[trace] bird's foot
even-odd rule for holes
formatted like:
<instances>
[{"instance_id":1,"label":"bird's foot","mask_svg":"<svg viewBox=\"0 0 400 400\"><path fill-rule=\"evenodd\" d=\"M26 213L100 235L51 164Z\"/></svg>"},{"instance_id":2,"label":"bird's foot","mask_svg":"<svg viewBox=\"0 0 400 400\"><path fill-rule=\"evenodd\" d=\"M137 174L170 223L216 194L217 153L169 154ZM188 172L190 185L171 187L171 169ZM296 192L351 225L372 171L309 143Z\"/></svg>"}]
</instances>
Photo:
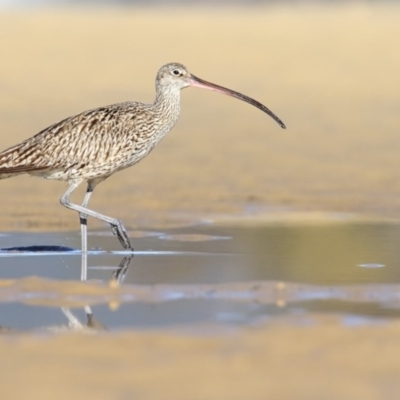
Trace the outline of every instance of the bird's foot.
<instances>
[{"instance_id":1,"label":"bird's foot","mask_svg":"<svg viewBox=\"0 0 400 400\"><path fill-rule=\"evenodd\" d=\"M131 244L128 236L126 230L123 225L119 220L117 224L112 224L111 226L113 234L117 236L124 249L129 250L133 252L134 250Z\"/></svg>"}]
</instances>

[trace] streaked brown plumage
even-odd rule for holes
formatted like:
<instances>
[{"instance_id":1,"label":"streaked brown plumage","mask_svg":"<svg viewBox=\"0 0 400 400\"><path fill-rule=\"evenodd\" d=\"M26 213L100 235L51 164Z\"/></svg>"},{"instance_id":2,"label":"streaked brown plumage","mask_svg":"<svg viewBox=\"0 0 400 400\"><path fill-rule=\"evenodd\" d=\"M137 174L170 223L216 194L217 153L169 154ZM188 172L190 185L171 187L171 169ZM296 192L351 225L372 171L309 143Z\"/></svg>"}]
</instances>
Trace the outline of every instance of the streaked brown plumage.
<instances>
[{"instance_id":1,"label":"streaked brown plumage","mask_svg":"<svg viewBox=\"0 0 400 400\"><path fill-rule=\"evenodd\" d=\"M189 86L194 86L212 90L241 99L257 107L272 117L285 129L283 122L263 105L241 94L202 80L190 74L182 64L171 63L162 67L158 72L156 80L156 101L152 104L144 104L136 102L127 102L90 110L65 119L45 129L27 140L0 153L0 179L25 173L49 179L67 181L70 186L61 199L61 204L80 213L82 240L82 252L87 252L86 227L86 219L89 215L109 223L125 249L133 250L125 229L119 220L102 215L87 208L88 201L95 186L116 172L133 165L146 156L173 127L178 119L180 111L180 90ZM87 182L87 191L82 206L71 203L69 199L70 194L83 182Z\"/></svg>"}]
</instances>

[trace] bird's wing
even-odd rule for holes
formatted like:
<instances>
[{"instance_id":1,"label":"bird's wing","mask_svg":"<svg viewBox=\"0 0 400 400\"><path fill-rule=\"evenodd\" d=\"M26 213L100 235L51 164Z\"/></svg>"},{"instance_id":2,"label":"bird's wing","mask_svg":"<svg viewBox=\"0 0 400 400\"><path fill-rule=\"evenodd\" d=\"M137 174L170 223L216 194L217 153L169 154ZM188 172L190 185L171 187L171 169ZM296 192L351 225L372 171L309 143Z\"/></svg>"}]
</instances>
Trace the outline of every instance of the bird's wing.
<instances>
[{"instance_id":1,"label":"bird's wing","mask_svg":"<svg viewBox=\"0 0 400 400\"><path fill-rule=\"evenodd\" d=\"M138 103L122 103L114 105L90 110L65 119L43 130L31 138L0 153L0 175L48 170L60 170L90 163L99 162L111 156L110 152L117 153L121 143L120 136L129 129L134 130L135 122L135 113L133 108Z\"/></svg>"}]
</instances>

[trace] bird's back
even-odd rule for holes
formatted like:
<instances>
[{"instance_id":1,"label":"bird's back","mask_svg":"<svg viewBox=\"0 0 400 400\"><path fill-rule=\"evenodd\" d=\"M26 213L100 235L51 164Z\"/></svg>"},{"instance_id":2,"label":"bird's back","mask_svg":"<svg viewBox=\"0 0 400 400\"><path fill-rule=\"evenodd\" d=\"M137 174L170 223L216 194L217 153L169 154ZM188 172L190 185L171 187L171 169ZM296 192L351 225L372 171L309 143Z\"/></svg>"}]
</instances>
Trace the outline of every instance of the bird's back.
<instances>
[{"instance_id":1,"label":"bird's back","mask_svg":"<svg viewBox=\"0 0 400 400\"><path fill-rule=\"evenodd\" d=\"M141 159L141 154L146 152L145 146L157 128L156 123L151 106L142 103L126 102L87 111L65 119L43 130L31 138L0 153L0 179L23 173L38 175L51 179L68 180L80 178L86 180L95 178L99 176L107 176L118 170L133 164Z\"/></svg>"}]
</instances>

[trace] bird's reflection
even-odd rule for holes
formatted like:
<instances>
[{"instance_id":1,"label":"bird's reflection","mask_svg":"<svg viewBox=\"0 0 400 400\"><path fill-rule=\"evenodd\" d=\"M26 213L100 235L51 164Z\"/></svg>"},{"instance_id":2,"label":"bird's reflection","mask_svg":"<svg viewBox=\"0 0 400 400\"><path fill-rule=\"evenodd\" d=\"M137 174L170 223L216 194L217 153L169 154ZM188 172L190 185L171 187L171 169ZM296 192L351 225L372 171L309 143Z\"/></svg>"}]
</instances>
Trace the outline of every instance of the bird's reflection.
<instances>
[{"instance_id":1,"label":"bird's reflection","mask_svg":"<svg viewBox=\"0 0 400 400\"><path fill-rule=\"evenodd\" d=\"M90 306L86 305L84 309L86 316L86 321L82 323L72 312L70 308L64 307L60 309L68 321L67 326L51 326L42 328L50 331L90 329L95 330L103 330L107 328L93 316L93 312ZM4 248L0 248L0 251L15 255L15 253L36 253L71 252L75 250L72 248L61 246L35 245L33 246L23 246ZM130 255L125 256L114 270L110 278L112 285L121 285L124 281L133 258L133 253L128 254ZM88 277L88 252L82 252L81 259L81 267L80 280L83 282L87 281ZM19 331L9 327L0 326L0 334L14 333L18 333Z\"/></svg>"},{"instance_id":2,"label":"bird's reflection","mask_svg":"<svg viewBox=\"0 0 400 400\"><path fill-rule=\"evenodd\" d=\"M84 309L86 316L86 323L81 323L77 317L72 313L71 309L62 307L61 310L68 321L67 329L70 330L76 330L74 331L86 329L101 330L106 330L107 328L100 322L94 318L92 310L90 306L85 306Z\"/></svg>"},{"instance_id":3,"label":"bird's reflection","mask_svg":"<svg viewBox=\"0 0 400 400\"><path fill-rule=\"evenodd\" d=\"M86 317L86 321L81 322L74 314L70 308L66 307L62 307L61 310L67 320L67 324L47 326L39 328L39 331L59 332L70 331L94 332L97 331L107 330L107 327L94 317L92 309L88 304L83 307ZM111 274L111 285L121 285L124 281L133 258L133 254L130 255L123 258L119 264ZM87 281L87 257L82 255L81 276L81 281ZM20 330L5 326L0 326L0 335L7 334L15 334L22 333Z\"/></svg>"},{"instance_id":4,"label":"bird's reflection","mask_svg":"<svg viewBox=\"0 0 400 400\"><path fill-rule=\"evenodd\" d=\"M91 329L96 330L106 330L107 328L100 322L94 317L93 312L90 306L86 305L84 309L86 316L86 323L81 323L78 318L74 316L70 308L61 308L62 312L66 317L68 321L68 329L73 330ZM113 272L111 278L114 283L118 285L123 283L133 258L133 253L131 255L124 257L118 266ZM82 253L81 277L81 281L87 281L87 254Z\"/></svg>"},{"instance_id":5,"label":"bird's reflection","mask_svg":"<svg viewBox=\"0 0 400 400\"><path fill-rule=\"evenodd\" d=\"M119 265L114 272L113 271L112 277L118 284L122 284L124 281L128 270L130 266L131 262L133 258L133 254L123 258Z\"/></svg>"}]
</instances>

